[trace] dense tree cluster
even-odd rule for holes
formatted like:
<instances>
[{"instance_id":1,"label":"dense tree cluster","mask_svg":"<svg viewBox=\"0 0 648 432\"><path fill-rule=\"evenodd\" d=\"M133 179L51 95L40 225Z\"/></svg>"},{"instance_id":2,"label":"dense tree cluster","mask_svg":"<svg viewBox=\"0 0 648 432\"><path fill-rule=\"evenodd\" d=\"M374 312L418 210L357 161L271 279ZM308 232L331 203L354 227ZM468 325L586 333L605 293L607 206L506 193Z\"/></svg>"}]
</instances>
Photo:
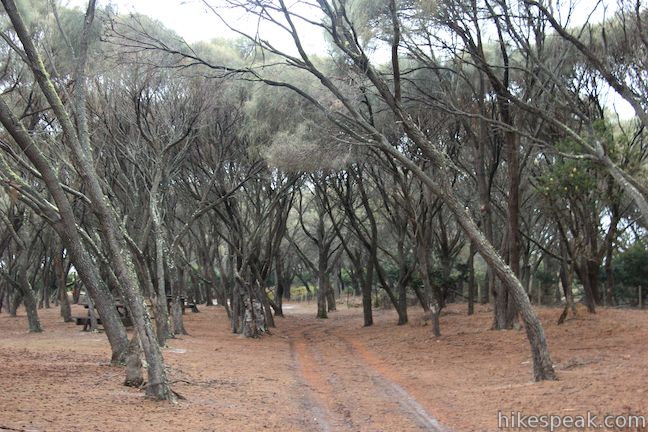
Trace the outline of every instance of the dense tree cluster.
<instances>
[{"instance_id":1,"label":"dense tree cluster","mask_svg":"<svg viewBox=\"0 0 648 432\"><path fill-rule=\"evenodd\" d=\"M41 331L37 308L57 302L64 320L71 320L69 290L75 302L81 287L99 313L116 363L129 363L127 382L141 384L140 355L148 362L147 395L159 399L175 399L166 377L160 349L168 338L185 333L182 318L183 299L225 308L233 332L255 337L269 330L296 286L317 297L317 317L326 318L344 293L361 296L365 326L373 325L372 309L378 302L396 309L399 324L408 323L408 306L418 305L432 317L434 334L441 334L439 315L448 302L466 301L469 315L477 302L494 304L493 329L525 328L531 347L535 380L556 379L543 330L531 304L564 304L563 321L580 300L594 313L598 305L644 305L643 279L648 199L645 171L648 94L645 74L648 43L647 15L639 0L622 2L603 22L574 22L576 11L551 0L322 0L289 8L283 0L224 0L204 3L220 26L223 8L238 10L286 34L294 47L285 50L261 35L237 30L239 39L205 41L191 45L147 17L119 15L90 1L86 11L59 7L56 2L3 0L0 94L0 306L13 314L22 302L27 310L30 331ZM303 39L309 30L326 35L328 55L306 52ZM633 119L619 119L608 101L613 91L637 113ZM136 330L130 342L114 302L125 303Z\"/></svg>"}]
</instances>

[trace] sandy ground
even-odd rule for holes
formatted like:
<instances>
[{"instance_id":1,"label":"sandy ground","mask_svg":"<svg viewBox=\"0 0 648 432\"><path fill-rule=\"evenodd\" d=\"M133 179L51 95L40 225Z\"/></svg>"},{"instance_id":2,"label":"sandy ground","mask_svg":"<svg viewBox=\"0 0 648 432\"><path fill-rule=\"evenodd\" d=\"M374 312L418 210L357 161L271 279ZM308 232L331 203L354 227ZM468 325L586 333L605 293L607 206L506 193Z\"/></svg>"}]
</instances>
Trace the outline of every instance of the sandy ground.
<instances>
[{"instance_id":1,"label":"sandy ground","mask_svg":"<svg viewBox=\"0 0 648 432\"><path fill-rule=\"evenodd\" d=\"M80 327L60 322L55 309L41 311L45 333L27 334L24 313L15 318L0 313L0 430L41 431L256 431L498 431L498 413L520 412L526 415L634 414L648 416L648 346L648 311L606 309L593 316L583 312L560 327L554 324L561 310L549 308L539 309L560 381L533 383L529 348L523 331L490 331L491 311L481 306L473 317L465 316L465 306L451 306L441 320L443 337L433 338L430 327L421 325L420 312L413 308L410 313L411 325L397 326L395 312L375 310L375 326L363 329L361 310L340 305L327 321L314 319L314 304L289 304L270 335L254 341L230 334L223 309L201 307L201 313L186 315L185 324L190 335L170 341L164 355L175 390L187 398L174 405L146 400L141 391L122 386L123 369L108 366L109 351L104 334L80 332ZM79 306L74 315L85 313Z\"/></svg>"}]
</instances>

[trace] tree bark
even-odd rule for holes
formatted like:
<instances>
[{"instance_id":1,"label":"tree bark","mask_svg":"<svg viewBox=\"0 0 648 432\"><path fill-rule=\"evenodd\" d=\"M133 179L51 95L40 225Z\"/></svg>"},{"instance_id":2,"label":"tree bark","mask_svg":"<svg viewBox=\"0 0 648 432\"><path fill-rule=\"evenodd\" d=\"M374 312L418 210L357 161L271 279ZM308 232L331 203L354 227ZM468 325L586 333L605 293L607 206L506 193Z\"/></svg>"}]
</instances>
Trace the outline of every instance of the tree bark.
<instances>
[{"instance_id":1,"label":"tree bark","mask_svg":"<svg viewBox=\"0 0 648 432\"><path fill-rule=\"evenodd\" d=\"M144 384L144 380L142 372L142 364L140 356L141 354L141 349L137 335L134 335L129 344L126 357L126 378L124 382L124 386L139 388Z\"/></svg>"},{"instance_id":2,"label":"tree bark","mask_svg":"<svg viewBox=\"0 0 648 432\"><path fill-rule=\"evenodd\" d=\"M157 190L161 181L159 171L157 172L150 192L149 205L151 217L153 241L155 246L155 271L157 283L157 291L154 298L157 336L159 346L165 346L167 339L173 337L173 333L170 328L169 321L170 321L167 297L167 293L165 287L165 270L164 259L165 255L162 225L158 207L158 197Z\"/></svg>"},{"instance_id":3,"label":"tree bark","mask_svg":"<svg viewBox=\"0 0 648 432\"><path fill-rule=\"evenodd\" d=\"M19 285L23 295L23 303L24 303L28 320L29 330L30 333L37 333L42 332L42 328L38 314L38 309L36 293L33 290L27 276L29 266L27 262L27 251L24 250L19 253L18 260L17 273L16 273L18 285Z\"/></svg>"},{"instance_id":4,"label":"tree bark","mask_svg":"<svg viewBox=\"0 0 648 432\"><path fill-rule=\"evenodd\" d=\"M534 371L534 377L536 381L547 380L555 380L556 376L548 350L546 339L542 325L534 311L528 298L520 282L495 250L493 246L479 229L470 216L465 207L457 199L451 189L442 187L421 171L419 167L390 146L385 139L379 147L412 170L434 194L441 198L455 218L469 239L474 243L477 250L504 285L512 297L524 324L532 355ZM406 119L414 141L422 147L429 146L422 134L412 123L411 117ZM444 163L441 168L446 170L450 169ZM435 158L438 162L442 156L436 156Z\"/></svg>"},{"instance_id":5,"label":"tree bark","mask_svg":"<svg viewBox=\"0 0 648 432\"><path fill-rule=\"evenodd\" d=\"M64 321L65 322L72 322L71 306L69 297L67 293L67 278L65 266L62 255L62 248L57 244L54 249L53 264L54 272L56 279L56 283L58 287L60 314Z\"/></svg>"},{"instance_id":6,"label":"tree bark","mask_svg":"<svg viewBox=\"0 0 648 432\"><path fill-rule=\"evenodd\" d=\"M94 16L95 0L90 1L85 17L79 60L75 72L75 111L78 130L74 125L55 88L13 0L2 0L5 9L22 44L37 82L60 124L65 142L72 152L76 168L78 169L92 203L92 207L99 221L104 243L130 310L148 365L149 380L146 391L148 397L161 400L176 400L166 377L163 360L142 295L139 291L133 266L121 231L107 197L103 193L91 154L90 136L87 125L85 92L86 88L85 63L87 55L88 37ZM114 303L109 306L116 314Z\"/></svg>"},{"instance_id":7,"label":"tree bark","mask_svg":"<svg viewBox=\"0 0 648 432\"><path fill-rule=\"evenodd\" d=\"M468 275L468 309L467 314L471 316L474 312L474 303L477 289L476 284L475 278L474 263L474 258L476 251L475 246L471 243L467 265L469 274Z\"/></svg>"},{"instance_id":8,"label":"tree bark","mask_svg":"<svg viewBox=\"0 0 648 432\"><path fill-rule=\"evenodd\" d=\"M4 99L0 96L0 121L11 136L42 175L43 180L57 207L60 219L53 226L59 235L80 277L83 281L89 293L93 298L102 317L105 331L111 346L113 363L122 363L128 343L126 332L114 306L114 301L110 293L106 291L98 275L98 270L77 231L76 217L64 191L59 182L53 168L19 121L11 111Z\"/></svg>"}]
</instances>

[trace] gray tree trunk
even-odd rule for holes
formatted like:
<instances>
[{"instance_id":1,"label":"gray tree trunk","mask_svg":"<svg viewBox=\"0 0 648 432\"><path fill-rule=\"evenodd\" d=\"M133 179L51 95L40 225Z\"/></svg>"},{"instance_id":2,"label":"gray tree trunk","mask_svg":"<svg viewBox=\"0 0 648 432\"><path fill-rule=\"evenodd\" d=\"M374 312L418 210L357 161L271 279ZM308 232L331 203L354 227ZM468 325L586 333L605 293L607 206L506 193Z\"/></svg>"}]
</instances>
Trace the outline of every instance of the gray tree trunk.
<instances>
[{"instance_id":1,"label":"gray tree trunk","mask_svg":"<svg viewBox=\"0 0 648 432\"><path fill-rule=\"evenodd\" d=\"M67 293L66 279L67 279L65 266L62 255L62 248L58 243L54 249L53 264L54 272L56 279L56 283L58 287L58 294L60 310L60 316L63 318L64 322L72 322L71 306L69 297Z\"/></svg>"},{"instance_id":2,"label":"gray tree trunk","mask_svg":"<svg viewBox=\"0 0 648 432\"><path fill-rule=\"evenodd\" d=\"M82 178L100 226L108 255L127 302L147 360L149 381L146 390L147 396L156 399L174 400L175 396L167 380L163 360L142 295L139 291L133 266L121 231L106 197L103 193L91 155L90 136L87 126L85 90L85 61L87 56L88 36L94 16L95 1L91 0L85 18L78 64L75 73L75 111L78 129L74 125L51 81L43 61L34 44L13 0L3 0L5 9L22 44L27 58L40 88L51 107L61 126L64 138L74 157L74 163ZM107 308L117 315L113 301ZM76 232L76 225L70 229ZM121 326L121 319L117 318Z\"/></svg>"},{"instance_id":3,"label":"gray tree trunk","mask_svg":"<svg viewBox=\"0 0 648 432\"><path fill-rule=\"evenodd\" d=\"M58 213L53 220L60 218L53 226L59 235L80 277L89 293L94 299L98 309L103 318L104 328L112 349L112 362L117 363L122 362L128 342L125 329L114 307L114 301L101 282L99 277L97 268L77 231L76 217L64 191L59 182L53 168L19 121L10 110L4 99L0 96L0 121L11 136L42 175L46 186L57 206Z\"/></svg>"}]
</instances>

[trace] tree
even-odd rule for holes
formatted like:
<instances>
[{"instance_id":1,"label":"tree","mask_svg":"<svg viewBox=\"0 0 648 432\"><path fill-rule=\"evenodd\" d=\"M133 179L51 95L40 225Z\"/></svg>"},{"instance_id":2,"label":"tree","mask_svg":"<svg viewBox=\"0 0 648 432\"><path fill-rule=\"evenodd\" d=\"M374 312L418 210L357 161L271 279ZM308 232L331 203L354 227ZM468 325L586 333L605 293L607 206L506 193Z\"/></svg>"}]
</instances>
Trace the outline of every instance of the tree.
<instances>
[{"instance_id":1,"label":"tree","mask_svg":"<svg viewBox=\"0 0 648 432\"><path fill-rule=\"evenodd\" d=\"M416 145L433 166L436 174L434 178L425 173L410 159L398 151L382 132L372 124L370 118L354 97L363 93L360 86L342 89L342 83L338 83L304 51L300 36L294 20L301 20L300 16L292 14L283 1L279 0L271 3L256 2L246 5L246 9L262 20L267 20L283 28L291 36L297 51L297 56L281 51L263 40L248 36L257 46L288 61L290 65L316 78L335 100L340 109L335 111L325 108L323 101L304 89L285 82L280 82L261 76L259 71L253 68L237 69L271 85L285 87L298 93L324 114L349 137L359 142L375 147L415 173L432 193L440 198L469 238L502 282L522 317L530 344L534 363L534 375L537 380L554 379L555 375L548 351L543 329L520 282L484 236L454 193L448 180L455 165L445 153L427 138L403 103L400 68L398 53L400 26L398 15L394 13L392 40L392 79L391 86L373 64L357 38L357 33L343 3L320 1L317 6L326 19L321 23L308 22L328 33L338 53L349 64L349 74L364 85L370 85L386 108L392 112L403 132L403 137ZM203 59L198 59L200 64L222 71L232 71L232 67L213 65ZM196 55L186 54L185 58L196 59ZM144 42L162 48L149 40ZM392 0L391 9L395 11L396 7Z\"/></svg>"},{"instance_id":2,"label":"tree","mask_svg":"<svg viewBox=\"0 0 648 432\"><path fill-rule=\"evenodd\" d=\"M82 177L103 235L102 241L105 245L110 259L115 269L116 279L128 304L138 332L140 343L149 364L149 384L146 391L150 398L173 400L175 396L168 383L161 354L138 286L130 257L122 254L127 249L123 234L101 186L90 152L91 142L88 126L86 99L86 81L85 68L88 54L89 36L94 18L96 1L90 1L86 12L79 50L75 54L77 62L74 72L75 86L73 97L74 112L77 126L72 123L72 116L64 104L50 77L50 76L15 3L11 0L3 1L4 7L24 51L19 53L27 62L40 88L48 102L58 122L65 143L74 156L74 163ZM53 195L57 188L59 196L63 192L53 172L39 153L37 149L29 151L30 139L13 116L8 106L4 102L0 107L0 118L4 126L21 147L30 159L47 179L48 188ZM69 231L77 232L71 213L67 219ZM63 194L57 202L63 204L66 199ZM68 247L78 246L82 242L78 241ZM112 302L106 309L114 309ZM44 169L50 172L45 174Z\"/></svg>"}]
</instances>

